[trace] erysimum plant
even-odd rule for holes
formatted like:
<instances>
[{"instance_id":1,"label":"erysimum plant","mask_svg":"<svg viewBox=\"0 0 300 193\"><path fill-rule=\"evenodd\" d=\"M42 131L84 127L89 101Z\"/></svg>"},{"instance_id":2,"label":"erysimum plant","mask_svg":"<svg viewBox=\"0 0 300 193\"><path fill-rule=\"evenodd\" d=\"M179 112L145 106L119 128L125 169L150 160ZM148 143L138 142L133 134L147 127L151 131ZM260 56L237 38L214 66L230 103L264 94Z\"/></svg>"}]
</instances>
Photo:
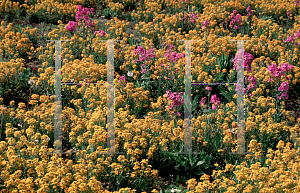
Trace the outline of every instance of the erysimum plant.
<instances>
[{"instance_id":1,"label":"erysimum plant","mask_svg":"<svg viewBox=\"0 0 300 193\"><path fill-rule=\"evenodd\" d=\"M271 64L273 65L268 66L268 70L271 74L272 76L273 77L269 79L268 82L275 82L275 88L277 88L275 92L270 92L272 93L272 97L279 99L277 100L276 101L276 109L275 120L277 123L281 121L281 117L282 113L280 113L280 105L281 100L288 99L288 95L287 91L290 89L287 81L281 82L280 80L282 75L283 77L284 75L284 74L294 68L294 66L286 63L281 64L281 67L277 67L277 65L273 63ZM289 80L289 77L285 77L286 80Z\"/></svg>"},{"instance_id":2,"label":"erysimum plant","mask_svg":"<svg viewBox=\"0 0 300 193\"><path fill-rule=\"evenodd\" d=\"M175 52L171 52L174 47L173 45L169 45L170 49L165 52L167 52L164 56L169 62L166 64L159 64L163 70L159 74L157 73L158 69L154 67L151 68L151 64L153 64L157 61L155 53L153 48L146 50L141 46L134 50L134 54L139 58L134 60L133 59L133 64L129 67L129 71L132 72L133 66L139 72L140 76L136 82L138 86L143 86L144 90L155 91L155 96L159 96L163 95L166 90L170 89L178 91L178 83L176 83L178 79L178 75L179 69L174 69L175 64L180 58L184 57L184 54L179 54ZM154 77L158 74L158 80Z\"/></svg>"},{"instance_id":3,"label":"erysimum plant","mask_svg":"<svg viewBox=\"0 0 300 193\"><path fill-rule=\"evenodd\" d=\"M9 64L4 65L6 63L2 63L3 65L0 65L0 74L4 74L4 76L0 76L0 98L4 98L4 105L8 105L10 101L14 100L17 102L24 102L30 98L29 93L30 89L34 86L34 80L30 80L30 78L33 74L30 72L30 68L25 68L21 66L14 66L14 60L10 60L12 61L7 63ZM13 77L12 74L16 74Z\"/></svg>"},{"instance_id":4,"label":"erysimum plant","mask_svg":"<svg viewBox=\"0 0 300 193\"><path fill-rule=\"evenodd\" d=\"M94 10L92 7L91 9L87 8L83 8L82 5L78 5L78 11L76 13L76 17L75 15L76 22L72 21L69 21L68 25L66 27L67 30L70 31L76 31L76 27L77 28L81 25L85 26L85 29L92 28L90 27L94 28L89 30L91 31L95 31L96 30L95 27L94 22L93 22L89 19L90 15L92 15L94 14ZM82 29L79 30L82 31Z\"/></svg>"},{"instance_id":5,"label":"erysimum plant","mask_svg":"<svg viewBox=\"0 0 300 193\"><path fill-rule=\"evenodd\" d=\"M211 164L212 157L211 155L207 155L203 150L200 154L200 155L196 154L192 154L184 155L172 153L165 151L166 152L162 152L171 158L171 160L175 162L174 168L180 176L180 177L183 183L184 182L189 179L194 178L200 178L203 174L207 173L209 169L213 167Z\"/></svg>"}]
</instances>

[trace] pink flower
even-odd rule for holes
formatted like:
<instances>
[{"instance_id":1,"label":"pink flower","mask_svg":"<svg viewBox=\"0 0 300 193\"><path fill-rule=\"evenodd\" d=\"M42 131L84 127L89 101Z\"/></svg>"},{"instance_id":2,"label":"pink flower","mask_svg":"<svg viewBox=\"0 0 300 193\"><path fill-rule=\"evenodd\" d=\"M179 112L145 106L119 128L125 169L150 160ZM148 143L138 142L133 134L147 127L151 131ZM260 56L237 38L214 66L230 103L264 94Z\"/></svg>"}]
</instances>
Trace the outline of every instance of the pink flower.
<instances>
[{"instance_id":1,"label":"pink flower","mask_svg":"<svg viewBox=\"0 0 300 193\"><path fill-rule=\"evenodd\" d=\"M204 28L207 27L205 28L209 27L210 23L210 21L206 20L204 22L203 20L202 27L203 28Z\"/></svg>"},{"instance_id":2,"label":"pink flower","mask_svg":"<svg viewBox=\"0 0 300 193\"><path fill-rule=\"evenodd\" d=\"M285 40L283 41L286 42L290 42L294 43L295 39L295 37L296 36L292 35L290 36Z\"/></svg>"},{"instance_id":3,"label":"pink flower","mask_svg":"<svg viewBox=\"0 0 300 193\"><path fill-rule=\"evenodd\" d=\"M234 29L236 29L241 28L242 23L241 25L242 20L241 18L241 14L237 14L236 16L234 15L238 12L235 10L234 10L232 15L231 16L230 26L229 24L230 28L232 28L232 27L235 23Z\"/></svg>"},{"instance_id":4,"label":"pink flower","mask_svg":"<svg viewBox=\"0 0 300 193\"><path fill-rule=\"evenodd\" d=\"M99 37L102 37L106 35L106 32L102 30L98 31L95 31L94 34L99 34Z\"/></svg>"},{"instance_id":5,"label":"pink flower","mask_svg":"<svg viewBox=\"0 0 300 193\"><path fill-rule=\"evenodd\" d=\"M82 10L83 6L82 8L82 5L78 5L78 11Z\"/></svg>"},{"instance_id":6,"label":"pink flower","mask_svg":"<svg viewBox=\"0 0 300 193\"><path fill-rule=\"evenodd\" d=\"M134 49L134 53L135 55L139 55L139 60L134 60L134 64L135 63L138 61L142 62L148 59L149 58L155 58L155 54L151 53L155 51L153 49L149 49L147 52L145 49L144 50L142 46L140 46L136 49Z\"/></svg>"},{"instance_id":7,"label":"pink flower","mask_svg":"<svg viewBox=\"0 0 300 193\"><path fill-rule=\"evenodd\" d=\"M220 100L217 96L216 93L215 95L213 95L211 99L211 103L215 103L220 104L220 103L219 99Z\"/></svg>"},{"instance_id":8,"label":"pink flower","mask_svg":"<svg viewBox=\"0 0 300 193\"><path fill-rule=\"evenodd\" d=\"M289 17L291 13L292 12L287 12L287 17Z\"/></svg>"},{"instance_id":9,"label":"pink flower","mask_svg":"<svg viewBox=\"0 0 300 193\"><path fill-rule=\"evenodd\" d=\"M254 85L258 84L256 82L256 78L254 76L250 76L250 77L248 78L249 82L250 82Z\"/></svg>"},{"instance_id":10,"label":"pink flower","mask_svg":"<svg viewBox=\"0 0 300 193\"><path fill-rule=\"evenodd\" d=\"M193 23L195 23L197 22L193 19L191 19L189 20Z\"/></svg>"},{"instance_id":11,"label":"pink flower","mask_svg":"<svg viewBox=\"0 0 300 193\"><path fill-rule=\"evenodd\" d=\"M274 71L272 75L276 77L278 77L278 79L281 79L279 78L285 74L281 71L281 68L278 68L275 72Z\"/></svg>"},{"instance_id":12,"label":"pink flower","mask_svg":"<svg viewBox=\"0 0 300 193\"><path fill-rule=\"evenodd\" d=\"M272 73L276 71L277 67L276 64L272 63L272 65L268 66L268 71Z\"/></svg>"},{"instance_id":13,"label":"pink flower","mask_svg":"<svg viewBox=\"0 0 300 193\"><path fill-rule=\"evenodd\" d=\"M254 56L249 53L248 53L244 51L244 67L246 67L248 72L252 71L250 70L252 69L248 66L252 63L252 61L254 58ZM239 52L232 61L235 65L233 69L236 70L237 70L237 65L239 61L239 55L243 53L241 52Z\"/></svg>"},{"instance_id":14,"label":"pink flower","mask_svg":"<svg viewBox=\"0 0 300 193\"><path fill-rule=\"evenodd\" d=\"M176 107L182 104L183 103L184 103L183 97L181 96L179 96L183 94L182 92L178 93L174 92L175 93L170 93L170 90L167 90L166 92L170 100L171 98L172 102L170 106L169 105L169 109L172 109L174 106L175 104Z\"/></svg>"},{"instance_id":15,"label":"pink flower","mask_svg":"<svg viewBox=\"0 0 300 193\"><path fill-rule=\"evenodd\" d=\"M288 63L285 63L281 64L281 67L282 71L286 72L289 71L289 70L294 68L294 66L292 65L286 64Z\"/></svg>"},{"instance_id":16,"label":"pink flower","mask_svg":"<svg viewBox=\"0 0 300 193\"><path fill-rule=\"evenodd\" d=\"M118 81L119 82L123 80L126 80L126 78L125 76L121 76ZM126 82L127 82L128 81L126 81Z\"/></svg>"},{"instance_id":17,"label":"pink flower","mask_svg":"<svg viewBox=\"0 0 300 193\"><path fill-rule=\"evenodd\" d=\"M168 47L169 45L170 49L174 49L176 47L173 45L169 44Z\"/></svg>"},{"instance_id":18,"label":"pink flower","mask_svg":"<svg viewBox=\"0 0 300 193\"><path fill-rule=\"evenodd\" d=\"M247 90L251 90L249 89L254 88L253 84L249 84L247 87Z\"/></svg>"},{"instance_id":19,"label":"pink flower","mask_svg":"<svg viewBox=\"0 0 300 193\"><path fill-rule=\"evenodd\" d=\"M251 10L251 7L249 5L246 10L248 12L252 11Z\"/></svg>"},{"instance_id":20,"label":"pink flower","mask_svg":"<svg viewBox=\"0 0 300 193\"><path fill-rule=\"evenodd\" d=\"M77 10L76 15L75 17L76 21L80 23L81 24L80 18L81 19L82 19L87 22L87 26L85 27L92 27L90 26L95 24L89 20L89 16L87 15L92 14L94 14L94 10L92 7L90 11L89 8L83 8L82 5L78 5L78 12Z\"/></svg>"},{"instance_id":21,"label":"pink flower","mask_svg":"<svg viewBox=\"0 0 300 193\"><path fill-rule=\"evenodd\" d=\"M212 88L210 87L206 87L205 90L213 91L212 90Z\"/></svg>"},{"instance_id":22,"label":"pink flower","mask_svg":"<svg viewBox=\"0 0 300 193\"><path fill-rule=\"evenodd\" d=\"M278 77L279 80L281 76L283 76L286 69L292 68L292 66L289 66L289 67L285 64L283 64L283 68L277 68L276 64L271 64L273 65L268 66L268 70L272 75L273 76Z\"/></svg>"},{"instance_id":23,"label":"pink flower","mask_svg":"<svg viewBox=\"0 0 300 193\"><path fill-rule=\"evenodd\" d=\"M283 82L279 88L278 87L278 91L290 90L289 89L289 87L287 82Z\"/></svg>"},{"instance_id":24,"label":"pink flower","mask_svg":"<svg viewBox=\"0 0 300 193\"><path fill-rule=\"evenodd\" d=\"M281 96L282 97L286 97L287 100L289 98L287 92L283 92Z\"/></svg>"},{"instance_id":25,"label":"pink flower","mask_svg":"<svg viewBox=\"0 0 300 193\"><path fill-rule=\"evenodd\" d=\"M73 21L69 21L68 25L64 28L66 28L66 30L72 31L76 31L75 28L78 27L78 23Z\"/></svg>"},{"instance_id":26,"label":"pink flower","mask_svg":"<svg viewBox=\"0 0 300 193\"><path fill-rule=\"evenodd\" d=\"M235 91L237 91L241 89L241 88L238 84L234 84L236 85L236 87Z\"/></svg>"},{"instance_id":27,"label":"pink flower","mask_svg":"<svg viewBox=\"0 0 300 193\"><path fill-rule=\"evenodd\" d=\"M280 96L278 98L280 101L282 97ZM277 94L276 95L277 97Z\"/></svg>"},{"instance_id":28,"label":"pink flower","mask_svg":"<svg viewBox=\"0 0 300 193\"><path fill-rule=\"evenodd\" d=\"M217 107L215 106L212 107L213 110L217 110Z\"/></svg>"},{"instance_id":29,"label":"pink flower","mask_svg":"<svg viewBox=\"0 0 300 193\"><path fill-rule=\"evenodd\" d=\"M294 35L298 38L300 38L300 29L298 29L298 30Z\"/></svg>"},{"instance_id":30,"label":"pink flower","mask_svg":"<svg viewBox=\"0 0 300 193\"><path fill-rule=\"evenodd\" d=\"M206 97L202 97L201 101L199 103L202 105L204 105L204 100L205 102Z\"/></svg>"},{"instance_id":31,"label":"pink flower","mask_svg":"<svg viewBox=\"0 0 300 193\"><path fill-rule=\"evenodd\" d=\"M146 69L142 69L141 73L143 73L143 75L146 71Z\"/></svg>"},{"instance_id":32,"label":"pink flower","mask_svg":"<svg viewBox=\"0 0 300 193\"><path fill-rule=\"evenodd\" d=\"M177 62L179 59L184 57L184 54L179 54L175 52L172 52L170 55L171 49L168 49L166 54L164 54L164 56L165 58L170 60L170 62Z\"/></svg>"}]
</instances>

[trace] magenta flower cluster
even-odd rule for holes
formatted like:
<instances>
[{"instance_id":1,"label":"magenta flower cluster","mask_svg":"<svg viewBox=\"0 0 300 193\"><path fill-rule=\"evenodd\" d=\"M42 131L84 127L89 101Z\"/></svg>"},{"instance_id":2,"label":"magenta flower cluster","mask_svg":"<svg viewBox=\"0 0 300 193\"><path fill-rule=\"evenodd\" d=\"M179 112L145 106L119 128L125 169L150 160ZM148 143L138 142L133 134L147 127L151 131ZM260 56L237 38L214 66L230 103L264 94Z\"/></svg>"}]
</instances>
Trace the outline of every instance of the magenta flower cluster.
<instances>
[{"instance_id":1,"label":"magenta flower cluster","mask_svg":"<svg viewBox=\"0 0 300 193\"><path fill-rule=\"evenodd\" d=\"M293 33L295 34L290 36L285 40L284 41L285 43L288 42L294 43L295 39L296 38L300 38L300 29L297 29L299 30L295 33ZM300 40L298 44L297 45L297 46L300 45Z\"/></svg>"},{"instance_id":2,"label":"magenta flower cluster","mask_svg":"<svg viewBox=\"0 0 300 193\"><path fill-rule=\"evenodd\" d=\"M171 54L171 51L173 50L169 49L165 51L168 53L164 54L164 57L169 60L171 61L169 62L174 62L174 63L178 61L180 58L184 58L185 56L185 54L183 53L179 54L181 53L172 52Z\"/></svg>"},{"instance_id":3,"label":"magenta flower cluster","mask_svg":"<svg viewBox=\"0 0 300 193\"><path fill-rule=\"evenodd\" d=\"M78 23L73 21L69 21L68 25L65 27L68 31L77 31L75 30L78 26Z\"/></svg>"},{"instance_id":4,"label":"magenta flower cluster","mask_svg":"<svg viewBox=\"0 0 300 193\"><path fill-rule=\"evenodd\" d=\"M206 98L207 97L202 97L200 102L198 102L202 105L204 105Z\"/></svg>"},{"instance_id":5,"label":"magenta flower cluster","mask_svg":"<svg viewBox=\"0 0 300 193\"><path fill-rule=\"evenodd\" d=\"M242 50L244 53L244 67L248 68L247 69L247 72L251 72L252 71L251 66L250 68L252 62L254 58L254 56L249 53L248 53L243 50ZM256 89L256 87L255 85L257 84L256 79L254 76L247 77L250 84L247 86L246 91L248 91L252 88ZM235 64L233 69L236 70L237 70L238 61L239 59L239 55L243 52L239 52L232 61ZM237 85L236 84L236 88L235 90L237 91L241 88ZM247 95L252 96L254 95L250 93ZM249 76L250 75L247 75L245 76Z\"/></svg>"},{"instance_id":6,"label":"magenta flower cluster","mask_svg":"<svg viewBox=\"0 0 300 193\"><path fill-rule=\"evenodd\" d=\"M102 30L98 30L100 31L95 31L94 34L99 34L100 37L102 37L106 35L106 32Z\"/></svg>"},{"instance_id":7,"label":"magenta flower cluster","mask_svg":"<svg viewBox=\"0 0 300 193\"><path fill-rule=\"evenodd\" d=\"M254 56L249 53L248 53L244 51L244 67L246 67L248 72L251 72L252 70L250 66L254 58ZM232 61L235 64L233 69L236 70L237 70L238 61L239 59L239 55L243 52L239 52Z\"/></svg>"},{"instance_id":8,"label":"magenta flower cluster","mask_svg":"<svg viewBox=\"0 0 300 193\"><path fill-rule=\"evenodd\" d=\"M212 108L213 110L217 110L217 106L221 105L220 103L220 99L218 98L216 94L212 96L210 101L213 105ZM206 97L203 97L202 96L201 101L198 102L202 105L206 104L205 103ZM207 87L209 86L205 87L205 90L208 90L211 94L212 88L213 87Z\"/></svg>"},{"instance_id":9,"label":"magenta flower cluster","mask_svg":"<svg viewBox=\"0 0 300 193\"><path fill-rule=\"evenodd\" d=\"M240 14L237 14L236 16L237 11L235 10L234 9L232 16L231 14L231 19L229 27L232 28L236 29L234 30L241 28L242 26L241 21L242 23L242 19Z\"/></svg>"},{"instance_id":10,"label":"magenta flower cluster","mask_svg":"<svg viewBox=\"0 0 300 193\"><path fill-rule=\"evenodd\" d=\"M169 99L173 100L172 101L171 105L169 107L170 111L174 106L177 107L184 103L183 97L181 95L184 93L182 92L179 93L175 92L170 92L170 90L167 90L166 92ZM178 112L177 111L177 115L179 116L182 114ZM175 113L173 112L175 111L171 112L171 114Z\"/></svg>"},{"instance_id":11,"label":"magenta flower cluster","mask_svg":"<svg viewBox=\"0 0 300 193\"><path fill-rule=\"evenodd\" d=\"M193 23L196 23L196 19L200 18L196 15L197 14L191 13L190 16L187 14L182 18L184 19L182 20L187 21L188 18L190 17L189 21Z\"/></svg>"},{"instance_id":12,"label":"magenta flower cluster","mask_svg":"<svg viewBox=\"0 0 300 193\"><path fill-rule=\"evenodd\" d=\"M212 91L212 87L206 87L205 90Z\"/></svg>"},{"instance_id":13,"label":"magenta flower cluster","mask_svg":"<svg viewBox=\"0 0 300 193\"><path fill-rule=\"evenodd\" d=\"M249 18L253 13L253 11L252 11L250 6L248 6L246 10L248 14L247 15Z\"/></svg>"},{"instance_id":14,"label":"magenta flower cluster","mask_svg":"<svg viewBox=\"0 0 300 193\"><path fill-rule=\"evenodd\" d=\"M82 5L78 5L78 11L76 13L76 17L75 15L76 22L73 21L69 21L68 25L66 27L67 30L70 31L76 31L77 26L78 28L78 23L81 24L80 18L87 22L86 25L86 27L92 27L94 24L94 22L91 22L89 19L89 14L94 14L94 10L92 7L91 9L87 8L83 8Z\"/></svg>"},{"instance_id":15,"label":"magenta flower cluster","mask_svg":"<svg viewBox=\"0 0 300 193\"><path fill-rule=\"evenodd\" d=\"M202 28L208 28L210 24L210 21L206 20L204 20L202 24Z\"/></svg>"},{"instance_id":16,"label":"magenta flower cluster","mask_svg":"<svg viewBox=\"0 0 300 193\"><path fill-rule=\"evenodd\" d=\"M278 78L279 80L284 74L284 73L294 68L294 66L286 63L281 64L281 67L277 67L277 65L273 63L271 64L273 65L268 66L268 70L272 75L273 76ZM289 87L287 82L283 82L279 88L278 87L278 91L284 92L280 95L282 96L278 96L276 93L276 97L277 95L279 100L280 100L284 97L286 97L286 99L288 99L288 95L286 91L289 90ZM272 78L267 81L269 82L273 81L273 78ZM290 78L286 77L287 80L290 80L288 79Z\"/></svg>"},{"instance_id":17,"label":"magenta flower cluster","mask_svg":"<svg viewBox=\"0 0 300 193\"><path fill-rule=\"evenodd\" d=\"M87 8L83 8L82 5L78 5L78 10L76 14L75 18L78 23L78 20L80 24L81 23L80 19L82 18L83 20L87 22L87 27L92 27L90 26L94 24L89 20L89 16L90 12L93 16L94 13L94 9L92 7L91 9Z\"/></svg>"},{"instance_id":18,"label":"magenta flower cluster","mask_svg":"<svg viewBox=\"0 0 300 193\"><path fill-rule=\"evenodd\" d=\"M294 66L292 65L286 64L288 63L284 63L281 65L282 66L278 68L276 65L277 64L272 63L272 65L268 66L268 70L272 75L273 76L278 78L279 80L280 78L280 77L284 75L284 73L294 68ZM289 78L287 77L286 77L287 79Z\"/></svg>"},{"instance_id":19,"label":"magenta flower cluster","mask_svg":"<svg viewBox=\"0 0 300 193\"><path fill-rule=\"evenodd\" d=\"M196 19L200 18L195 14L193 13L188 14L190 13L186 14L185 15L183 18L180 18L185 22L183 23L188 23L189 20L190 22L195 24L196 23ZM177 18L178 14L178 13L176 13L175 15Z\"/></svg>"},{"instance_id":20,"label":"magenta flower cluster","mask_svg":"<svg viewBox=\"0 0 300 193\"><path fill-rule=\"evenodd\" d=\"M118 82L123 81L123 80L127 82L129 81L127 81L125 76L121 76L121 78L120 76Z\"/></svg>"},{"instance_id":21,"label":"magenta flower cluster","mask_svg":"<svg viewBox=\"0 0 300 193\"><path fill-rule=\"evenodd\" d=\"M142 46L138 46L138 48L133 50L135 55L139 55L139 59L133 61L136 65L137 61L143 62L147 60L149 57L149 59L154 58L156 57L154 53L153 55L154 50L153 49L149 49L147 52ZM143 64L140 66L144 69L141 70L141 73L145 73L146 71L145 64Z\"/></svg>"},{"instance_id":22,"label":"magenta flower cluster","mask_svg":"<svg viewBox=\"0 0 300 193\"><path fill-rule=\"evenodd\" d=\"M211 103L214 104L212 108L213 110L217 110L216 104L217 106L222 105L220 103L220 99L218 98L216 94L214 95L212 95L211 99Z\"/></svg>"},{"instance_id":23,"label":"magenta flower cluster","mask_svg":"<svg viewBox=\"0 0 300 193\"><path fill-rule=\"evenodd\" d=\"M294 2L297 7L298 5L300 1L300 0L294 0L296 1L292 1Z\"/></svg>"},{"instance_id":24,"label":"magenta flower cluster","mask_svg":"<svg viewBox=\"0 0 300 193\"><path fill-rule=\"evenodd\" d=\"M257 84L256 79L254 76L250 76L249 78L248 76L248 80L251 84L248 85L246 89L246 91L248 91L252 88L256 89L257 88L256 85ZM253 96L253 94L249 93L249 96Z\"/></svg>"},{"instance_id":25,"label":"magenta flower cluster","mask_svg":"<svg viewBox=\"0 0 300 193\"><path fill-rule=\"evenodd\" d=\"M183 53L179 54L181 53L172 52L171 54L172 49L176 48L175 47L174 45L167 45L171 47L165 51L168 53L164 54L164 57L170 61L171 62L172 62L176 63L180 58L184 58L185 56L185 54ZM174 71L179 72L179 70L177 69ZM161 64L161 66L164 66L164 64ZM171 79L169 78L165 77L167 78L165 79ZM168 67L166 69L170 66L168 64ZM171 76L174 77L174 75Z\"/></svg>"}]
</instances>

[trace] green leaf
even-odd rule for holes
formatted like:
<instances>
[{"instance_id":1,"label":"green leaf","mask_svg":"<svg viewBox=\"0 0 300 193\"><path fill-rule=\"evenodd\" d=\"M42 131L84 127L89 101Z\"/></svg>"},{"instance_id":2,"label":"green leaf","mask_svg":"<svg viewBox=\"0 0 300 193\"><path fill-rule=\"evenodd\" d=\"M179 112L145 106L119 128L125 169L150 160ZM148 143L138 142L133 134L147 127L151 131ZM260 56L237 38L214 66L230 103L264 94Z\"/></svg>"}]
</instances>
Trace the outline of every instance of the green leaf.
<instances>
[{"instance_id":1,"label":"green leaf","mask_svg":"<svg viewBox=\"0 0 300 193\"><path fill-rule=\"evenodd\" d=\"M189 169L188 162L188 160L187 160L184 162L183 163L180 159L181 164L182 163L181 165L183 165L187 171Z\"/></svg>"},{"instance_id":2,"label":"green leaf","mask_svg":"<svg viewBox=\"0 0 300 193\"><path fill-rule=\"evenodd\" d=\"M90 147L90 151L91 153L94 152L94 147L92 143L91 143Z\"/></svg>"},{"instance_id":3,"label":"green leaf","mask_svg":"<svg viewBox=\"0 0 300 193\"><path fill-rule=\"evenodd\" d=\"M206 162L202 160L203 161L198 161L196 165L198 167L204 163Z\"/></svg>"},{"instance_id":4,"label":"green leaf","mask_svg":"<svg viewBox=\"0 0 300 193\"><path fill-rule=\"evenodd\" d=\"M200 175L202 175L206 173L202 171L198 171L196 172L195 173L195 174Z\"/></svg>"},{"instance_id":5,"label":"green leaf","mask_svg":"<svg viewBox=\"0 0 300 193\"><path fill-rule=\"evenodd\" d=\"M192 111L194 111L195 110L197 106L198 98L200 96L197 95L193 101L192 107Z\"/></svg>"}]
</instances>

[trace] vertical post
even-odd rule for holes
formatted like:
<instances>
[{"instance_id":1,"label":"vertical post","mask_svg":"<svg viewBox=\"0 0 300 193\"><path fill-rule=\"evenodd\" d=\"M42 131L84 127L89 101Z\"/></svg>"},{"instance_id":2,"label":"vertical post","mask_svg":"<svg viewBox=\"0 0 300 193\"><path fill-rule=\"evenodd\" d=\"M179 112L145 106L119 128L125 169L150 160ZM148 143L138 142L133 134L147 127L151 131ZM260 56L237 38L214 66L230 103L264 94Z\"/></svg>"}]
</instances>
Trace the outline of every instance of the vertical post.
<instances>
[{"instance_id":1,"label":"vertical post","mask_svg":"<svg viewBox=\"0 0 300 193\"><path fill-rule=\"evenodd\" d=\"M107 147L109 154L115 154L115 143L114 114L114 98L115 94L114 87L114 40L108 40L107 43L107 133Z\"/></svg>"},{"instance_id":2,"label":"vertical post","mask_svg":"<svg viewBox=\"0 0 300 193\"><path fill-rule=\"evenodd\" d=\"M113 154L111 155L118 154L125 154L122 152L115 152L115 126L114 111L115 95L114 80L115 76L114 63L114 41L123 41L121 40L99 40L102 41L107 41L107 84L106 82L107 88L107 126L106 124L107 130L107 146L108 152L102 153L100 154Z\"/></svg>"},{"instance_id":3,"label":"vertical post","mask_svg":"<svg viewBox=\"0 0 300 193\"><path fill-rule=\"evenodd\" d=\"M191 124L192 118L191 105L192 107L191 98L191 40L184 41L185 43L185 59L186 57L185 64L185 76L184 83L185 81L184 108L184 150L185 154L189 154L192 153L192 131Z\"/></svg>"},{"instance_id":4,"label":"vertical post","mask_svg":"<svg viewBox=\"0 0 300 193\"><path fill-rule=\"evenodd\" d=\"M192 152L192 130L191 126L192 118L192 113L191 84L191 79L192 81L191 74L191 41L200 41L198 40L176 40L179 41L184 41L185 45L185 75L184 82L185 86L184 101L184 152L176 152L179 154L197 154L200 152Z\"/></svg>"},{"instance_id":5,"label":"vertical post","mask_svg":"<svg viewBox=\"0 0 300 193\"><path fill-rule=\"evenodd\" d=\"M245 92L244 77L244 44L243 40L238 40L237 43L237 49L239 53L238 55L238 59L237 76L238 83L237 108L237 124L238 122L237 129L237 153L240 154L245 154L245 125L244 108L245 98L244 100L245 95L244 90Z\"/></svg>"},{"instance_id":6,"label":"vertical post","mask_svg":"<svg viewBox=\"0 0 300 193\"><path fill-rule=\"evenodd\" d=\"M59 41L55 41L55 99L54 104L55 102L54 123L54 152L57 153L61 154L62 152L62 111L61 92L61 42Z\"/></svg>"},{"instance_id":7,"label":"vertical post","mask_svg":"<svg viewBox=\"0 0 300 193\"><path fill-rule=\"evenodd\" d=\"M62 126L63 128L62 119L62 111L61 92L61 41L70 41L68 40L47 40L50 41L55 41L55 83L54 87L55 91L54 105L55 103L54 112L54 153L58 154L62 154Z\"/></svg>"},{"instance_id":8,"label":"vertical post","mask_svg":"<svg viewBox=\"0 0 300 193\"><path fill-rule=\"evenodd\" d=\"M238 51L237 60L237 64L238 62L237 69L237 119L237 152L233 152L232 154L253 154L253 152L245 152L245 116L244 118L245 111L244 107L245 103L245 91L244 78L245 80L244 73L244 60L245 62L244 55L244 41L253 41L251 40L230 40L233 41L237 41L237 53Z\"/></svg>"}]
</instances>

